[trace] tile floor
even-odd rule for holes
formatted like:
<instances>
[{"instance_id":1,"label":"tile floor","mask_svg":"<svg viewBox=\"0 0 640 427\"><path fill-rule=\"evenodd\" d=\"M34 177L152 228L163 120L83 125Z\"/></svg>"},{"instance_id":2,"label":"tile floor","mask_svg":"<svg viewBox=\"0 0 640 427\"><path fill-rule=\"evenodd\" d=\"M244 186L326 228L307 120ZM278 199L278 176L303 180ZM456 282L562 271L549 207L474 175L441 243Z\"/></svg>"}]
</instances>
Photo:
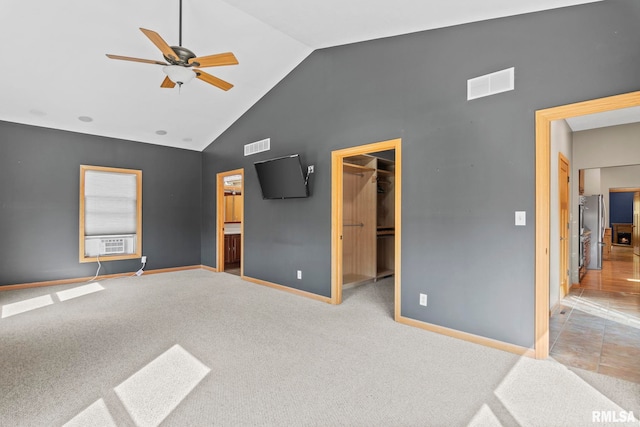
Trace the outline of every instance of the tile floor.
<instances>
[{"instance_id":1,"label":"tile floor","mask_svg":"<svg viewBox=\"0 0 640 427\"><path fill-rule=\"evenodd\" d=\"M640 384L640 294L621 292L611 292L578 288L571 291L554 310L550 319L550 357L565 365L589 370L635 382Z\"/></svg>"}]
</instances>

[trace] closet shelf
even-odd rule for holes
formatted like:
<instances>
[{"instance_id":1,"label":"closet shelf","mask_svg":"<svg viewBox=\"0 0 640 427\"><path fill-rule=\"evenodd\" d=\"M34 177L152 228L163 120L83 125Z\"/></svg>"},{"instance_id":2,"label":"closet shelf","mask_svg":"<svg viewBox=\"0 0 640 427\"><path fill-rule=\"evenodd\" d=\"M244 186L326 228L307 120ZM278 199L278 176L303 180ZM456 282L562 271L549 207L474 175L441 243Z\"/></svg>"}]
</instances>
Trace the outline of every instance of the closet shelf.
<instances>
[{"instance_id":1,"label":"closet shelf","mask_svg":"<svg viewBox=\"0 0 640 427\"><path fill-rule=\"evenodd\" d=\"M378 226L377 229L377 233L376 233L378 237L393 236L395 235L395 229L392 227Z\"/></svg>"},{"instance_id":2,"label":"closet shelf","mask_svg":"<svg viewBox=\"0 0 640 427\"><path fill-rule=\"evenodd\" d=\"M343 163L343 171L347 173L358 174L363 174L364 172L368 172L375 171L375 169L370 167L362 166L354 164L346 163L347 162Z\"/></svg>"},{"instance_id":3,"label":"closet shelf","mask_svg":"<svg viewBox=\"0 0 640 427\"><path fill-rule=\"evenodd\" d=\"M349 274L345 274L343 277L343 287L346 285L356 285L362 283L368 282L374 280L376 277L359 274L355 274L351 273Z\"/></svg>"},{"instance_id":4,"label":"closet shelf","mask_svg":"<svg viewBox=\"0 0 640 427\"><path fill-rule=\"evenodd\" d=\"M392 269L381 269L377 271L377 277L375 278L379 279L385 277L391 276L394 274L394 270Z\"/></svg>"}]
</instances>

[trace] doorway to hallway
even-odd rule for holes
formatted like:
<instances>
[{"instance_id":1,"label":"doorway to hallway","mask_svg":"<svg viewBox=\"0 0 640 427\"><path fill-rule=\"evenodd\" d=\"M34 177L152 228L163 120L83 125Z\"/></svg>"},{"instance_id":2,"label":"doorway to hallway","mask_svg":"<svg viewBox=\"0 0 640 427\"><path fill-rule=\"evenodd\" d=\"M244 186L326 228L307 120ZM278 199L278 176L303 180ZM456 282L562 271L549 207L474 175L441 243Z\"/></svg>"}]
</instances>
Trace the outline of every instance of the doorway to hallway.
<instances>
[{"instance_id":1,"label":"doorway to hallway","mask_svg":"<svg viewBox=\"0 0 640 427\"><path fill-rule=\"evenodd\" d=\"M243 276L244 196L244 169L237 169L217 174L217 265L218 271Z\"/></svg>"},{"instance_id":2,"label":"doorway to hallway","mask_svg":"<svg viewBox=\"0 0 640 427\"><path fill-rule=\"evenodd\" d=\"M625 108L640 106L640 92L633 92L627 94L619 95L550 108L536 111L536 140L535 144L536 162L535 236L535 311L534 334L534 349L536 358L543 359L549 356L550 341L549 306L549 276L550 260L549 256L550 238L550 186L551 176L550 172L551 132L551 121L560 120L594 113L598 113Z\"/></svg>"}]
</instances>

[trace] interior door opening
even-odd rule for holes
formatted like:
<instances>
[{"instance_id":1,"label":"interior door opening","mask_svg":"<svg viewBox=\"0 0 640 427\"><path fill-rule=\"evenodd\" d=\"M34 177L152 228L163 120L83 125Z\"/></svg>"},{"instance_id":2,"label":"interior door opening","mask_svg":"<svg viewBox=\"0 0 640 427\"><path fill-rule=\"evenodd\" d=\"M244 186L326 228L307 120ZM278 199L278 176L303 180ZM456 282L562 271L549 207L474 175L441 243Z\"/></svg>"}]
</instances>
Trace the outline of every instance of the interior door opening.
<instances>
[{"instance_id":1,"label":"interior door opening","mask_svg":"<svg viewBox=\"0 0 640 427\"><path fill-rule=\"evenodd\" d=\"M535 309L534 342L535 358L544 359L549 356L549 272L550 263L549 256L551 216L550 207L550 192L551 176L550 172L551 148L551 121L619 109L640 106L640 91L585 101L536 111L536 132L535 136L536 162L536 201L535 224Z\"/></svg>"},{"instance_id":2,"label":"interior door opening","mask_svg":"<svg viewBox=\"0 0 640 427\"><path fill-rule=\"evenodd\" d=\"M396 139L332 152L332 288L331 303L341 304L343 289L364 285L374 284L380 279L392 277L394 289L394 318L399 316L400 287L401 173L401 139Z\"/></svg>"},{"instance_id":3,"label":"interior door opening","mask_svg":"<svg viewBox=\"0 0 640 427\"><path fill-rule=\"evenodd\" d=\"M218 255L217 260L218 271L243 276L244 198L244 169L238 169L217 174L217 251Z\"/></svg>"}]
</instances>

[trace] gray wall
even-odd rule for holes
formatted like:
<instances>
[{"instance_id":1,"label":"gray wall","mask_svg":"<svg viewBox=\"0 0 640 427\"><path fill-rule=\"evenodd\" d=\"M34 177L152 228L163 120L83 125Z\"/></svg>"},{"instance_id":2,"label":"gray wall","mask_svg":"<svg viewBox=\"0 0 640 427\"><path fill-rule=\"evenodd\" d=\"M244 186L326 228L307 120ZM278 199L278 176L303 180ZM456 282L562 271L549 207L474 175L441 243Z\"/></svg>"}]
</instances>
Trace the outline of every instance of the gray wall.
<instances>
[{"instance_id":1,"label":"gray wall","mask_svg":"<svg viewBox=\"0 0 640 427\"><path fill-rule=\"evenodd\" d=\"M539 109L640 89L640 3L634 0L610 1L460 26L316 51L203 152L203 264L215 266L215 172L245 167L245 275L328 296L330 291L330 151L398 137L403 138L402 273L402 312L404 316L527 347L533 346L534 298L534 112ZM316 172L311 181L311 198L304 200L262 201L252 162L298 152L307 164L316 164ZM466 79L514 66L516 71L516 91L466 102ZM243 158L242 145L270 136L272 151ZM514 227L515 210L527 211L527 227ZM419 307L418 293L429 294L429 307ZM303 281L295 280L295 270L303 269Z\"/></svg>"},{"instance_id":2,"label":"gray wall","mask_svg":"<svg viewBox=\"0 0 640 427\"><path fill-rule=\"evenodd\" d=\"M153 269L200 264L201 198L201 153L140 143L93 136L4 122L0 122L0 254L0 285L93 276L97 269L97 263L78 263L79 189L79 168L81 164L139 169L143 172L143 211L142 250L148 258L147 269ZM140 259L102 262L101 274L134 272L140 268Z\"/></svg>"}]
</instances>

